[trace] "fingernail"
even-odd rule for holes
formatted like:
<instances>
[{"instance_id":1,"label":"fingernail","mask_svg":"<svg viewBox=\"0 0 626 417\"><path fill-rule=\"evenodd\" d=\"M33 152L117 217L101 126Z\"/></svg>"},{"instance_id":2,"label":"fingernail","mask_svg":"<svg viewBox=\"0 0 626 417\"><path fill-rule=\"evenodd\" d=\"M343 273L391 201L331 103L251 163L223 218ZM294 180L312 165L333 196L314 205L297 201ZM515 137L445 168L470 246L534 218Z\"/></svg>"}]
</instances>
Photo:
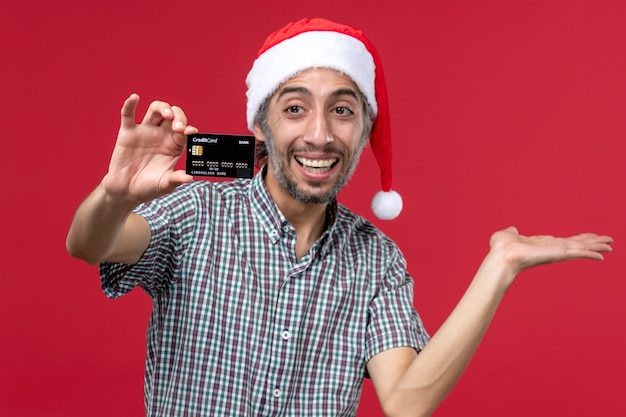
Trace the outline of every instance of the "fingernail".
<instances>
[{"instance_id":1,"label":"fingernail","mask_svg":"<svg viewBox=\"0 0 626 417\"><path fill-rule=\"evenodd\" d=\"M178 122L175 122L174 127L176 129L182 129L184 128L184 124L180 121L176 121Z\"/></svg>"}]
</instances>

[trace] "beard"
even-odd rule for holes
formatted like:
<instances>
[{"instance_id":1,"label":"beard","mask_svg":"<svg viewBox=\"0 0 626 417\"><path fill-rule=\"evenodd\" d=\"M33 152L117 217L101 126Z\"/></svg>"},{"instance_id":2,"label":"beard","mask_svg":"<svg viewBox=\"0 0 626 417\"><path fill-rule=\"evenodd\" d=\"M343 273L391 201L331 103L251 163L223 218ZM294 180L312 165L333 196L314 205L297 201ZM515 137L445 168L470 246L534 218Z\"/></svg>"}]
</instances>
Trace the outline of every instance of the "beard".
<instances>
[{"instance_id":1,"label":"beard","mask_svg":"<svg viewBox=\"0 0 626 417\"><path fill-rule=\"evenodd\" d=\"M297 150L288 150L286 154L277 148L272 135L268 128L262 127L265 138L265 142L268 156L268 160L271 164L274 176L281 187L285 190L297 201L308 204L325 204L335 200L338 194L351 177L356 169L361 154L366 142L362 139L348 164L340 173L334 184L328 189L324 191L322 182L308 182L309 187L318 191L308 191L299 186L296 181L287 169L293 154ZM345 152L334 148L330 145L326 145L325 152L337 155L341 157L345 157ZM300 149L299 151L306 151L306 149Z\"/></svg>"}]
</instances>

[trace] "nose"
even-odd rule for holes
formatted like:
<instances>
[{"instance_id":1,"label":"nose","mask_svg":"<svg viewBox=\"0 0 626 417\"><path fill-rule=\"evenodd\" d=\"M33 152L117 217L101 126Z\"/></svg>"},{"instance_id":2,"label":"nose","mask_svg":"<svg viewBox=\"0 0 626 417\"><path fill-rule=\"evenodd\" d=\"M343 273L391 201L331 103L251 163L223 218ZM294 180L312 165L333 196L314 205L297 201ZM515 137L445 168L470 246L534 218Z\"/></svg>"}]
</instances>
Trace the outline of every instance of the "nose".
<instances>
[{"instance_id":1,"label":"nose","mask_svg":"<svg viewBox=\"0 0 626 417\"><path fill-rule=\"evenodd\" d=\"M304 136L304 141L312 145L319 146L323 146L333 141L333 136L329 133L328 124L324 112L317 112L311 116L307 125L307 130Z\"/></svg>"}]
</instances>

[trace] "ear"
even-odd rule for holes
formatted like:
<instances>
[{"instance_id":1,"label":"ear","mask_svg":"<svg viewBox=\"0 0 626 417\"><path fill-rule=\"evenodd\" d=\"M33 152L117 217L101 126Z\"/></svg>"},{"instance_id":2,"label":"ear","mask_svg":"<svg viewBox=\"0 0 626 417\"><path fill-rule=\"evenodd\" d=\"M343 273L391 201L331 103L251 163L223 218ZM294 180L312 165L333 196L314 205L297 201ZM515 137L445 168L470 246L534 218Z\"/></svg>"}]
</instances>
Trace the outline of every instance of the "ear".
<instances>
[{"instance_id":1,"label":"ear","mask_svg":"<svg viewBox=\"0 0 626 417\"><path fill-rule=\"evenodd\" d=\"M256 139L256 140L260 141L265 142L266 139L262 129L257 121L256 123L255 121L254 128L254 135Z\"/></svg>"}]
</instances>

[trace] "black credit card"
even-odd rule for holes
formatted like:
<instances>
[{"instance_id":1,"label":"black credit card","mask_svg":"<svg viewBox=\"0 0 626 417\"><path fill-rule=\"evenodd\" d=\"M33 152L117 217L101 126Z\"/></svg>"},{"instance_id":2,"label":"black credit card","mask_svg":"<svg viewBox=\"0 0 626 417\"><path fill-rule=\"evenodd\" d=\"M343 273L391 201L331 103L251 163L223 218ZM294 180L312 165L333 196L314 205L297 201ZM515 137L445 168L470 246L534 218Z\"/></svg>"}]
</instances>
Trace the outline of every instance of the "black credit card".
<instances>
[{"instance_id":1,"label":"black credit card","mask_svg":"<svg viewBox=\"0 0 626 417\"><path fill-rule=\"evenodd\" d=\"M255 137L247 135L217 134L206 133L198 133L187 136L186 174L197 176L240 178L252 178L254 170L255 144Z\"/></svg>"}]
</instances>

